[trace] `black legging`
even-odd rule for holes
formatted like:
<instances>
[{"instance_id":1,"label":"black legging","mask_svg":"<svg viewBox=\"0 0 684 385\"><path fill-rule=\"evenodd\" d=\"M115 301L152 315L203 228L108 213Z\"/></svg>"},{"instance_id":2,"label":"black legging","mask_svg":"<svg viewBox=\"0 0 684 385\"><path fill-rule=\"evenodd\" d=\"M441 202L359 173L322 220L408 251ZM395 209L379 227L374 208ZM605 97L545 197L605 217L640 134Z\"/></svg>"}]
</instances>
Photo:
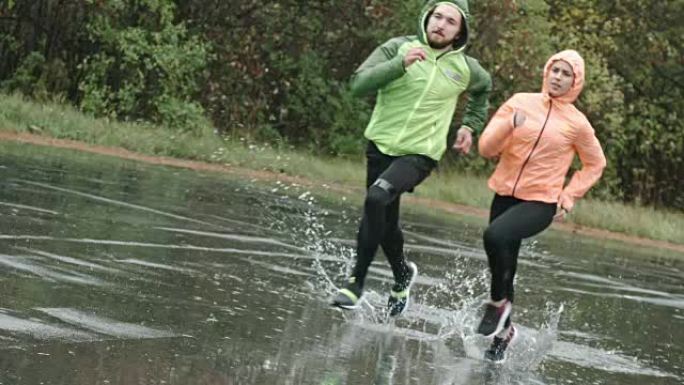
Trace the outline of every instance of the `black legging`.
<instances>
[{"instance_id":1,"label":"black legging","mask_svg":"<svg viewBox=\"0 0 684 385\"><path fill-rule=\"evenodd\" d=\"M436 165L436 161L428 157L421 155L388 156L380 152L373 142L369 142L366 153L367 161L367 178L366 183L367 191L362 218L357 236L357 258L356 265L352 274L358 283L363 284L365 277L379 245L381 246L391 266L396 281L406 276L408 269L404 260L403 249L404 239L399 223L400 194L410 191L427 177Z\"/></svg>"},{"instance_id":2,"label":"black legging","mask_svg":"<svg viewBox=\"0 0 684 385\"><path fill-rule=\"evenodd\" d=\"M505 298L513 303L514 297L514 290L513 286L521 240L540 233L550 225L556 212L556 204L536 201L527 201L509 196L501 196L496 194L492 202L490 213L490 223L484 234L484 245L488 258L491 275L491 299L496 302Z\"/></svg>"}]
</instances>

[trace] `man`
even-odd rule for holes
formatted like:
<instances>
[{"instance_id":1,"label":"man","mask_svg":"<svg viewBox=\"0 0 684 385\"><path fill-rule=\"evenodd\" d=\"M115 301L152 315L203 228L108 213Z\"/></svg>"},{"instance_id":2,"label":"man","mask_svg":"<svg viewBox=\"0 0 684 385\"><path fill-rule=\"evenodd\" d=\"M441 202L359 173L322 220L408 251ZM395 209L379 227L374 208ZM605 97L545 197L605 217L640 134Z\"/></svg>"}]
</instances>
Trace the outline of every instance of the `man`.
<instances>
[{"instance_id":1,"label":"man","mask_svg":"<svg viewBox=\"0 0 684 385\"><path fill-rule=\"evenodd\" d=\"M351 82L352 92L358 96L377 92L376 105L364 135L369 141L367 152L367 191L363 215L357 237L356 264L347 284L335 297L332 304L345 309L353 309L359 305L367 272L377 250L381 246L391 266L395 281L388 300L388 309L391 316L397 316L407 308L409 297L409 290L417 275L417 265L405 260L403 252L403 236L399 224L400 194L412 190L428 176L446 150L447 136L459 96L464 91L468 92L469 99L454 148L464 154L469 152L472 142L472 132L481 130L487 117L488 97L491 87L490 77L475 59L465 55L464 51L468 38L468 0L437 1L433 0L427 3L420 14L418 35L393 38L376 49L356 71Z\"/></svg>"}]
</instances>

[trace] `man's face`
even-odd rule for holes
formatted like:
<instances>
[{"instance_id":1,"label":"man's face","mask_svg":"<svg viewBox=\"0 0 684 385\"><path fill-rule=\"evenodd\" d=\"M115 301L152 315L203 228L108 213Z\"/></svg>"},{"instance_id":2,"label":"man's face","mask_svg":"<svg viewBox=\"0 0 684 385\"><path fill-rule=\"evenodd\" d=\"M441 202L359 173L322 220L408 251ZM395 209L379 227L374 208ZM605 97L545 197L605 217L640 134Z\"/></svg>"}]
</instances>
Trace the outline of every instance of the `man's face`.
<instances>
[{"instance_id":1,"label":"man's face","mask_svg":"<svg viewBox=\"0 0 684 385\"><path fill-rule=\"evenodd\" d=\"M453 43L460 33L462 22L462 15L455 7L443 4L436 7L429 19L426 29L428 42L431 47L438 49L444 48Z\"/></svg>"},{"instance_id":2,"label":"man's face","mask_svg":"<svg viewBox=\"0 0 684 385\"><path fill-rule=\"evenodd\" d=\"M571 65L563 60L557 60L552 65L547 76L548 88L549 94L554 97L562 96L568 92L572 86L574 81L574 73Z\"/></svg>"}]
</instances>

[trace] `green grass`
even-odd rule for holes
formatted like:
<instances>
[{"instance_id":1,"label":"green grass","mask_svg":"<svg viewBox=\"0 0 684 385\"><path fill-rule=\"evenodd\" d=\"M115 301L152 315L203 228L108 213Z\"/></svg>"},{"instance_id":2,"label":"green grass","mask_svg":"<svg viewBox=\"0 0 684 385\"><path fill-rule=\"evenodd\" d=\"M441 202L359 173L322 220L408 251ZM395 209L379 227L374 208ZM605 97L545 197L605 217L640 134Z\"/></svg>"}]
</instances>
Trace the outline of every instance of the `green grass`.
<instances>
[{"instance_id":1,"label":"green grass","mask_svg":"<svg viewBox=\"0 0 684 385\"><path fill-rule=\"evenodd\" d=\"M237 139L222 139L210 132L195 134L171 131L161 127L143 123L126 123L111 121L107 119L97 119L82 113L70 106L56 103L38 103L27 100L18 95L0 94L0 129L5 131L32 132L56 138L77 140L92 144L120 147L145 154L168 156L243 167L260 170L268 170L290 174L301 174L303 170L307 177L325 176L327 181L362 183L363 177L355 168L361 161L328 160L316 158L308 154L285 148L274 148L270 146L249 144Z\"/></svg>"},{"instance_id":2,"label":"green grass","mask_svg":"<svg viewBox=\"0 0 684 385\"><path fill-rule=\"evenodd\" d=\"M481 176L464 174L453 171L441 172L439 169L424 182L417 191L417 195L428 198L441 200L481 208L489 208L493 194L487 187L487 179Z\"/></svg>"},{"instance_id":3,"label":"green grass","mask_svg":"<svg viewBox=\"0 0 684 385\"><path fill-rule=\"evenodd\" d=\"M150 155L157 155L196 160L259 170L267 170L308 179L315 185L340 185L361 191L365 177L365 167L361 153L357 159L348 159L317 157L305 152L282 146L257 145L237 139L222 139L210 132L195 134L176 132L160 127L143 123L123 123L90 117L69 106L57 103L37 103L26 100L20 96L0 94L0 130L22 132L30 131L57 138L77 140L92 144L119 147ZM669 212L619 203L584 200L579 202L568 221L578 224L642 237L684 244L684 214L680 212ZM493 194L487 189L485 177L460 174L456 172L439 170L417 189L416 196L487 209Z\"/></svg>"},{"instance_id":4,"label":"green grass","mask_svg":"<svg viewBox=\"0 0 684 385\"><path fill-rule=\"evenodd\" d=\"M572 220L576 223L587 226L609 230L647 238L670 241L674 243L684 243L684 214L677 212L670 212L662 210L658 210L648 207L642 207L613 202L586 200L580 202L579 207L573 215Z\"/></svg>"}]
</instances>

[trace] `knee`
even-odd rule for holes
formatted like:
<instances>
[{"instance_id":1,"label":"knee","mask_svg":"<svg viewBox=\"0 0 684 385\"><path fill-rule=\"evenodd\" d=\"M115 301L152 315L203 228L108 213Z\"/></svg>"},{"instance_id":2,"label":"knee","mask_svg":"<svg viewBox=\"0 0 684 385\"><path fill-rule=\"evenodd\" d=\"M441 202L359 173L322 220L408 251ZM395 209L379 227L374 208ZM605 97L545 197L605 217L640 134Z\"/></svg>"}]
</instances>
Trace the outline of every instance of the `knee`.
<instances>
[{"instance_id":1,"label":"knee","mask_svg":"<svg viewBox=\"0 0 684 385\"><path fill-rule=\"evenodd\" d=\"M498 232L495 227L490 226L484 231L483 239L486 250L499 250L505 247L506 242L507 242L503 235Z\"/></svg>"},{"instance_id":2,"label":"knee","mask_svg":"<svg viewBox=\"0 0 684 385\"><path fill-rule=\"evenodd\" d=\"M386 189L380 186L373 184L368 190L365 202L365 206L369 208L380 208L388 205L391 201L391 193Z\"/></svg>"}]
</instances>

